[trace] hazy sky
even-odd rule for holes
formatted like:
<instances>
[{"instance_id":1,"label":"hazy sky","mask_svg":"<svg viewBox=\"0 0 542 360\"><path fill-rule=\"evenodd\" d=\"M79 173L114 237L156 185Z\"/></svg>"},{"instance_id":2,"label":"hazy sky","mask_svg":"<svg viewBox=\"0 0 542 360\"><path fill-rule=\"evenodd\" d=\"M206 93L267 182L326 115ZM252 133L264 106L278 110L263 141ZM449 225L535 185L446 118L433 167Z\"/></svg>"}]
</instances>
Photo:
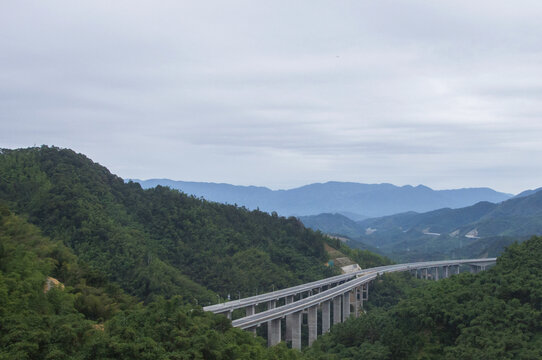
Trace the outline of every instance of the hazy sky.
<instances>
[{"instance_id":1,"label":"hazy sky","mask_svg":"<svg viewBox=\"0 0 542 360\"><path fill-rule=\"evenodd\" d=\"M125 178L159 178L261 185L277 189L330 180L371 183L424 184L438 189L483 186L514 193L542 185L542 1L529 1L360 1L109 1L16 1L2 1L0 8L0 147L14 148L45 144L73 148Z\"/></svg>"}]
</instances>

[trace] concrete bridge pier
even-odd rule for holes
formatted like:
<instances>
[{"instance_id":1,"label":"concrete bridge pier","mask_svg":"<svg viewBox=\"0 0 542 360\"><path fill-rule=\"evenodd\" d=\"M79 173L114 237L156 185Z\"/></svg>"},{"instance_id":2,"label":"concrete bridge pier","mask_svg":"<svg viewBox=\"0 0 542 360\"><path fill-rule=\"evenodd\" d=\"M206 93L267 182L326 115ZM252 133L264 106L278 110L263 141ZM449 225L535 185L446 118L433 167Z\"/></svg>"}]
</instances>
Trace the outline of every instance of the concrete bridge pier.
<instances>
[{"instance_id":1,"label":"concrete bridge pier","mask_svg":"<svg viewBox=\"0 0 542 360\"><path fill-rule=\"evenodd\" d=\"M360 298L360 287L358 287L354 289L354 316L357 318L359 315L360 301L359 296Z\"/></svg>"},{"instance_id":2,"label":"concrete bridge pier","mask_svg":"<svg viewBox=\"0 0 542 360\"><path fill-rule=\"evenodd\" d=\"M435 268L435 278L434 276L435 281L438 281L439 279L439 267L435 267L434 270Z\"/></svg>"},{"instance_id":3,"label":"concrete bridge pier","mask_svg":"<svg viewBox=\"0 0 542 360\"><path fill-rule=\"evenodd\" d=\"M329 300L325 301L321 304L322 322L322 334L323 334L329 331L330 327L330 301Z\"/></svg>"},{"instance_id":4,"label":"concrete bridge pier","mask_svg":"<svg viewBox=\"0 0 542 360\"><path fill-rule=\"evenodd\" d=\"M256 313L255 310L256 305L252 305L245 308L246 317L247 316L253 315ZM255 337L256 335L256 331L257 327L253 327L248 330L252 332Z\"/></svg>"},{"instance_id":5,"label":"concrete bridge pier","mask_svg":"<svg viewBox=\"0 0 542 360\"><path fill-rule=\"evenodd\" d=\"M281 342L281 318L277 318L279 319L275 319L268 321L268 347L276 345Z\"/></svg>"},{"instance_id":6,"label":"concrete bridge pier","mask_svg":"<svg viewBox=\"0 0 542 360\"><path fill-rule=\"evenodd\" d=\"M317 306L313 306L308 309L308 316L307 320L308 324L308 346L310 347L317 337Z\"/></svg>"},{"instance_id":7,"label":"concrete bridge pier","mask_svg":"<svg viewBox=\"0 0 542 360\"><path fill-rule=\"evenodd\" d=\"M290 330L292 344L292 348L300 350L301 348L301 326L303 315L302 311L294 313L292 315L291 313ZM287 323L287 333L289 329Z\"/></svg>"},{"instance_id":8,"label":"concrete bridge pier","mask_svg":"<svg viewBox=\"0 0 542 360\"><path fill-rule=\"evenodd\" d=\"M343 322L347 320L347 319L350 315L350 291L342 295L343 301L343 305L342 320Z\"/></svg>"},{"instance_id":9,"label":"concrete bridge pier","mask_svg":"<svg viewBox=\"0 0 542 360\"><path fill-rule=\"evenodd\" d=\"M368 300L369 289L369 285L370 284L367 283L363 284L363 300L366 301Z\"/></svg>"},{"instance_id":10,"label":"concrete bridge pier","mask_svg":"<svg viewBox=\"0 0 542 360\"><path fill-rule=\"evenodd\" d=\"M273 323L276 320L270 320L272 321L268 321L268 345L271 346L276 344L271 344L272 340L274 339L272 333L273 335L273 331L276 331L276 327L277 325ZM276 307L276 300L272 300L268 302L268 310L273 309ZM278 327L279 327L278 334L279 339L278 342L280 342L280 335L281 337L280 328L280 319L277 320L279 320Z\"/></svg>"},{"instance_id":11,"label":"concrete bridge pier","mask_svg":"<svg viewBox=\"0 0 542 360\"><path fill-rule=\"evenodd\" d=\"M333 325L340 323L342 319L341 314L341 301L342 296L340 295L333 298Z\"/></svg>"},{"instance_id":12,"label":"concrete bridge pier","mask_svg":"<svg viewBox=\"0 0 542 360\"><path fill-rule=\"evenodd\" d=\"M444 269L444 278L448 278L450 275L450 268L449 266L445 266Z\"/></svg>"},{"instance_id":13,"label":"concrete bridge pier","mask_svg":"<svg viewBox=\"0 0 542 360\"><path fill-rule=\"evenodd\" d=\"M292 341L292 315L287 315L286 318L286 341ZM285 299L285 303L286 305L292 303L294 300L294 296L287 296Z\"/></svg>"}]
</instances>

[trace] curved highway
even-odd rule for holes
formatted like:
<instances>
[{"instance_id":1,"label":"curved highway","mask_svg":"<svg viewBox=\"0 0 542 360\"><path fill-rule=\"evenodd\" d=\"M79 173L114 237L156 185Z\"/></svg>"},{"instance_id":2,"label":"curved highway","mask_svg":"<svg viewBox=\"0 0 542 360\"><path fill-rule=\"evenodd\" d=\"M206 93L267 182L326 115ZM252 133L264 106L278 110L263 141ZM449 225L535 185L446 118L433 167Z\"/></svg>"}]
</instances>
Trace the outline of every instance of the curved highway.
<instances>
[{"instance_id":1,"label":"curved highway","mask_svg":"<svg viewBox=\"0 0 542 360\"><path fill-rule=\"evenodd\" d=\"M236 309L252 306L305 292L343 282L345 283L293 303L253 315L247 317L251 317L272 311L276 312L280 309L287 311L291 305L305 301L309 299L317 299L316 302L322 302L337 295L327 296L328 292L335 294L334 289L345 289L343 293L365 282L358 280L368 274L382 274L388 272L405 271L429 268L461 265L464 264L481 265L479 266L490 264L495 262L497 258L483 258L481 259L473 259L451 260L433 261L390 265L364 269L352 273L340 275L296 286L272 292L214 305L207 306L202 309L205 311L210 311L216 313L230 312ZM240 319L233 322L235 326Z\"/></svg>"},{"instance_id":2,"label":"curved highway","mask_svg":"<svg viewBox=\"0 0 542 360\"><path fill-rule=\"evenodd\" d=\"M497 258L487 258L483 259L449 260L412 263L384 266L366 269L354 273L357 277L351 280L327 290L292 303L252 315L247 316L237 320L232 321L232 326L244 329L252 328L273 319L281 318L293 313L298 312L326 301L348 292L361 285L367 283L382 274L392 272L406 271L446 266L452 266L465 264L469 264L483 266L491 264L495 262ZM262 298L269 294L262 294ZM304 291L310 290L305 287Z\"/></svg>"}]
</instances>

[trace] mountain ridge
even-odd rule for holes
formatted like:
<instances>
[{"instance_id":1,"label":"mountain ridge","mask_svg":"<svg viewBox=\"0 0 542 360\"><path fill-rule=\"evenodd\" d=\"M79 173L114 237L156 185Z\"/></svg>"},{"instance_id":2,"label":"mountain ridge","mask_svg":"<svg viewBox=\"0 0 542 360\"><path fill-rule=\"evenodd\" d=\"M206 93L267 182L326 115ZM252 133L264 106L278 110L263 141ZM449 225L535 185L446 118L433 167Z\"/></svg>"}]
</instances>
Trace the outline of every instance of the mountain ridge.
<instances>
[{"instance_id":1,"label":"mountain ridge","mask_svg":"<svg viewBox=\"0 0 542 360\"><path fill-rule=\"evenodd\" d=\"M140 184L144 188L150 188L158 185L170 187L198 197L202 197L211 201L238 205L269 212L275 211L281 215L288 216L304 216L317 215L323 213L339 213L355 219L377 217L408 211L424 212L446 207L458 208L470 205L482 200L497 202L512 198L512 194L501 193L487 187L440 190L434 190L424 185L411 185L397 186L389 183L371 184L331 181L323 183L315 183L284 190L272 190L266 187L256 186L245 186L222 183L214 183L179 181L167 179L152 179L146 180L130 179Z\"/></svg>"},{"instance_id":2,"label":"mountain ridge","mask_svg":"<svg viewBox=\"0 0 542 360\"><path fill-rule=\"evenodd\" d=\"M323 265L328 261L324 249L325 237L306 228L295 218L278 217L259 211L252 211L234 206L209 202L160 186L144 191L139 184L125 181L83 155L70 150L44 146L39 148L18 149L14 150L4 149L0 157L0 202L4 202L16 213L26 217L48 236L60 240L85 262L102 272L132 295L146 301L156 296L182 295L188 301L195 299L202 303L215 302L218 295L224 297L231 293L249 295L276 287L286 287L332 275L334 270Z\"/></svg>"},{"instance_id":3,"label":"mountain ridge","mask_svg":"<svg viewBox=\"0 0 542 360\"><path fill-rule=\"evenodd\" d=\"M423 252L427 255L432 251L436 251L442 256L461 253L464 257L475 256L486 253L489 248L494 248L491 240L504 244L496 249L502 249L515 239L525 239L530 236L542 234L542 192L538 191L522 197L515 197L497 204L486 202L481 202L468 207L457 209L444 208L424 213L406 213L364 220L356 223L362 228L372 228L376 230L370 234L360 233L356 239L368 245L378 247L386 254L401 252L403 255L416 249ZM477 253L467 253L460 249L464 248L479 249Z\"/></svg>"}]
</instances>

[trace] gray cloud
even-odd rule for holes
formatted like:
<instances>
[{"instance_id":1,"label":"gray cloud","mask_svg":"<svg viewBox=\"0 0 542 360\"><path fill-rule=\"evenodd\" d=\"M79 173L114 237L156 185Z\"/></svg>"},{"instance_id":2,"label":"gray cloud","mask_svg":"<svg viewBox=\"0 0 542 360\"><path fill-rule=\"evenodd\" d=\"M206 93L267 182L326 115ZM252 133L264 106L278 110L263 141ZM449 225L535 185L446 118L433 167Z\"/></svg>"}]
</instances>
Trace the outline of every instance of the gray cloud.
<instances>
[{"instance_id":1,"label":"gray cloud","mask_svg":"<svg viewBox=\"0 0 542 360\"><path fill-rule=\"evenodd\" d=\"M252 1L204 2L99 1L87 2L53 1L20 1L3 4L0 14L0 144L9 148L46 144L70 147L85 153L123 177L158 177L264 185L276 188L330 180L424 184L438 188L489 186L509 193L540 186L542 169L534 160L542 155L542 92L542 29L539 25L542 9L538 1L521 0L516 2L418 1L344 1L256 2Z\"/></svg>"}]
</instances>

